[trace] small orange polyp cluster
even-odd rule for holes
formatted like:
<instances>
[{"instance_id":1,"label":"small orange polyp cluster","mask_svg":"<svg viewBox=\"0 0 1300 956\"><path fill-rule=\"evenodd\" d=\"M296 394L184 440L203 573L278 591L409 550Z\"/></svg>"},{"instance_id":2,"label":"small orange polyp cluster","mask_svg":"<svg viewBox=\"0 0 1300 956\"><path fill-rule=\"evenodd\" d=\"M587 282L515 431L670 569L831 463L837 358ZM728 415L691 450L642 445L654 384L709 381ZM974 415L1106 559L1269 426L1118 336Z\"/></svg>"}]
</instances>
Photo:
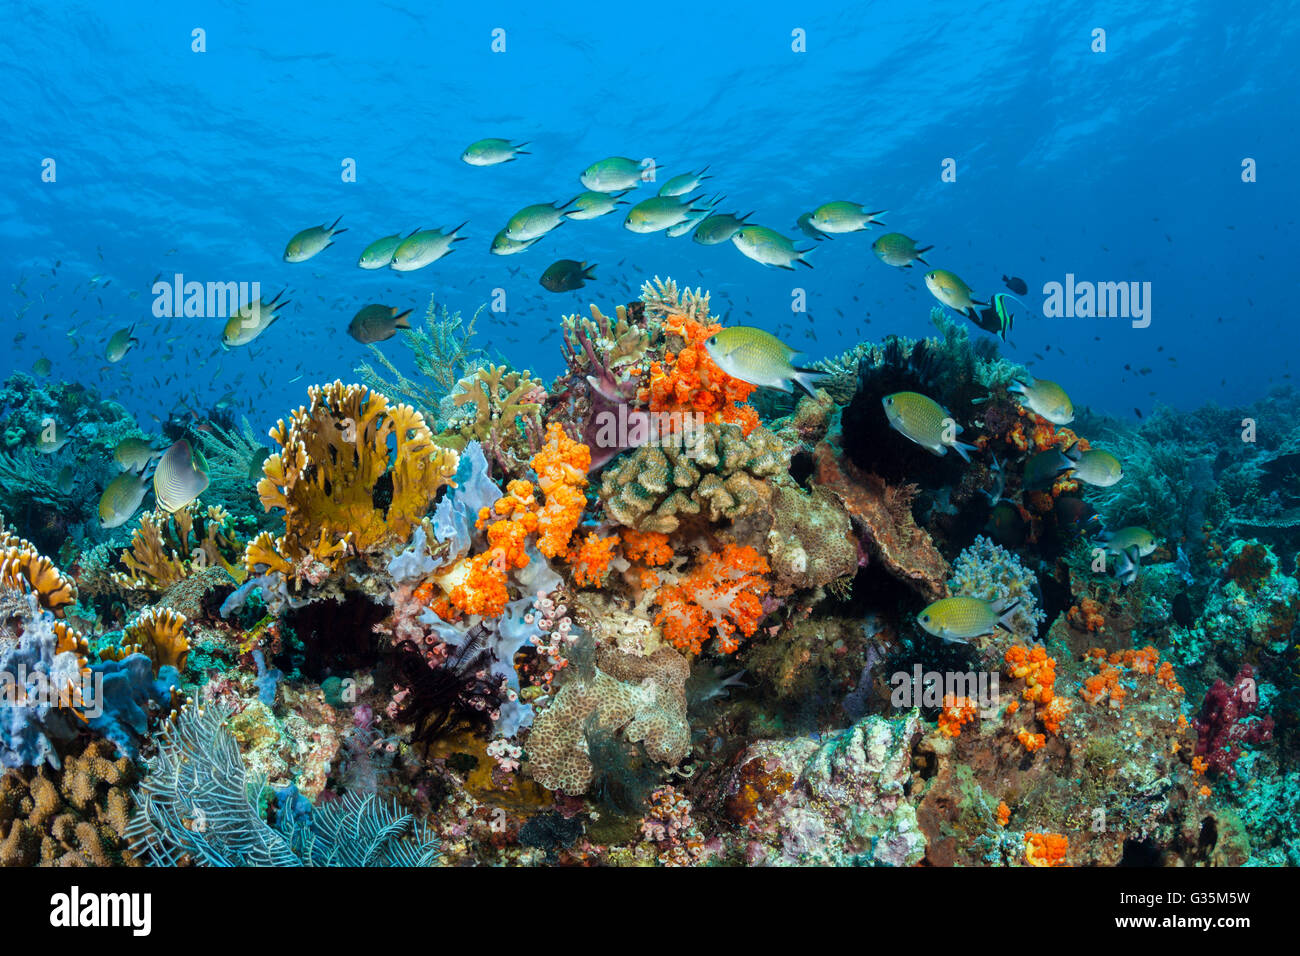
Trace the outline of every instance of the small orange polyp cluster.
<instances>
[{"instance_id":1,"label":"small orange polyp cluster","mask_svg":"<svg viewBox=\"0 0 1300 956\"><path fill-rule=\"evenodd\" d=\"M621 531L624 555L631 561L641 561L648 566L653 567L665 565L673 559L673 551L667 534L653 531L638 531L634 529L626 528Z\"/></svg>"},{"instance_id":2,"label":"small orange polyp cluster","mask_svg":"<svg viewBox=\"0 0 1300 956\"><path fill-rule=\"evenodd\" d=\"M1090 447L1087 439L1080 439L1070 428L1054 426L1022 405L1018 407L1019 419L1007 434L1007 441L1019 450L1027 452L1040 452L1055 446L1063 450L1078 441L1078 450L1087 451Z\"/></svg>"},{"instance_id":3,"label":"small orange polyp cluster","mask_svg":"<svg viewBox=\"0 0 1300 956\"><path fill-rule=\"evenodd\" d=\"M950 695L944 698L944 706L939 715L938 726L940 732L949 737L956 737L960 735L962 725L973 722L977 712L976 704L967 697L954 697Z\"/></svg>"},{"instance_id":4,"label":"small orange polyp cluster","mask_svg":"<svg viewBox=\"0 0 1300 956\"><path fill-rule=\"evenodd\" d=\"M545 498L538 520L539 538L538 549L547 556L553 558L566 553L573 533L576 529L586 505L585 487L591 463L590 448L569 438L559 423L552 422L548 427L545 446L533 457L532 464L538 475L538 485Z\"/></svg>"},{"instance_id":5,"label":"small orange polyp cluster","mask_svg":"<svg viewBox=\"0 0 1300 956\"><path fill-rule=\"evenodd\" d=\"M661 609L654 622L663 628L665 638L676 647L693 654L700 653L704 644L715 631L721 653L733 653L739 646L738 634L751 637L764 614L762 600L771 586L762 576L770 571L767 561L752 547L727 544L721 552L710 553L676 583L662 588L656 597Z\"/></svg>"},{"instance_id":6,"label":"small orange polyp cluster","mask_svg":"<svg viewBox=\"0 0 1300 956\"><path fill-rule=\"evenodd\" d=\"M1092 648L1085 657L1099 667L1099 673L1086 679L1080 689L1080 696L1090 704L1096 704L1106 697L1109 706L1115 709L1122 709L1128 692L1120 682L1126 669L1136 675L1153 676L1159 685L1181 694L1184 690L1177 680L1171 663L1167 661L1161 663L1158 650L1152 645L1139 650L1129 649L1113 652L1108 656L1103 648Z\"/></svg>"},{"instance_id":7,"label":"small orange polyp cluster","mask_svg":"<svg viewBox=\"0 0 1300 956\"><path fill-rule=\"evenodd\" d=\"M1044 747L1046 742L1045 734L1036 734L1023 730L1018 733L1017 738L1024 747L1026 751L1032 753Z\"/></svg>"},{"instance_id":8,"label":"small orange polyp cluster","mask_svg":"<svg viewBox=\"0 0 1300 956\"><path fill-rule=\"evenodd\" d=\"M997 820L1000 826L1005 827L1009 822L1011 814L1011 810L1005 801L1001 801L997 808Z\"/></svg>"},{"instance_id":9,"label":"small orange polyp cluster","mask_svg":"<svg viewBox=\"0 0 1300 956\"><path fill-rule=\"evenodd\" d=\"M691 412L704 415L709 422L730 422L740 425L746 437L758 425L757 411L744 403L757 387L726 374L713 361L706 350L705 342L723 327L717 324L705 325L681 315L668 316L664 324L664 334L680 336L686 343L677 353L666 352L662 360L651 363L648 385L639 390L638 397L652 412L677 413Z\"/></svg>"},{"instance_id":10,"label":"small orange polyp cluster","mask_svg":"<svg viewBox=\"0 0 1300 956\"><path fill-rule=\"evenodd\" d=\"M1060 722L1070 711L1069 702L1055 694L1054 685L1056 660L1047 655L1044 644L1036 644L1031 647L1015 645L1006 650L1005 661L1009 677L1024 679L1025 685L1021 696L1036 705L1036 715L1047 731L1053 734L1060 734ZM1021 732L1019 738L1030 752L1044 746L1043 736ZM1036 746L1029 745L1036 742Z\"/></svg>"},{"instance_id":11,"label":"small orange polyp cluster","mask_svg":"<svg viewBox=\"0 0 1300 956\"><path fill-rule=\"evenodd\" d=\"M1029 865L1041 867L1064 866L1068 849L1068 838L1062 834L1048 833L1025 833L1025 858Z\"/></svg>"},{"instance_id":12,"label":"small orange polyp cluster","mask_svg":"<svg viewBox=\"0 0 1300 956\"><path fill-rule=\"evenodd\" d=\"M608 566L614 555L613 549L619 540L618 536L602 538L592 531L578 546L572 549L569 559L574 569L575 580L579 585L599 587L608 571Z\"/></svg>"},{"instance_id":13,"label":"small orange polyp cluster","mask_svg":"<svg viewBox=\"0 0 1300 956\"><path fill-rule=\"evenodd\" d=\"M1105 622L1100 603L1089 598L1083 598L1078 605L1071 607L1067 613L1067 619L1071 626L1078 630L1095 631L1102 630Z\"/></svg>"}]
</instances>

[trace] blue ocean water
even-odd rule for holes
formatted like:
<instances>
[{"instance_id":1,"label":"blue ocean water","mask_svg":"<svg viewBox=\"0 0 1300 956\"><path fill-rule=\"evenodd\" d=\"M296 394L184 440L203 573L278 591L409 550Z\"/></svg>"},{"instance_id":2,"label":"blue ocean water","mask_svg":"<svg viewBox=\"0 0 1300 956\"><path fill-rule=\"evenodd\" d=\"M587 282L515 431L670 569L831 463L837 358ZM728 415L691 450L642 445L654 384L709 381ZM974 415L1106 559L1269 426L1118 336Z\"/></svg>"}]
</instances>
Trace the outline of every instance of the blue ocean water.
<instances>
[{"instance_id":1,"label":"blue ocean water","mask_svg":"<svg viewBox=\"0 0 1300 956\"><path fill-rule=\"evenodd\" d=\"M576 196L582 169L607 155L655 158L661 178L708 165L724 208L796 237L795 217L833 198L862 202L925 246L929 264L959 273L983 296L1002 289L1002 274L1024 277L1036 307L1049 281L1151 282L1151 325L1140 329L1124 318L1018 317L1007 354L1067 386L1077 403L1129 417L1156 404L1243 403L1290 379L1296 226L1296 19L1288 4L959 2L916 4L665 3L646 5L197 3L178 10L145 3L3 4L0 223L7 364L17 370L49 357L55 378L92 384L136 413L145 428L181 402L201 410L233 389L259 431L304 400L307 383L354 376L367 351L344 332L358 306L377 301L423 313L430 294L468 315L503 288L508 310L481 318L479 343L548 378L562 369L556 329L561 314L631 300L643 280L659 274L713 291L715 313L776 331L815 360L889 333L924 335L933 301L918 271L885 267L870 252L877 230L816 242L810 271L760 267L731 247L628 233L618 215L564 225L519 257L489 256L489 240L521 206ZM178 274L197 281L258 281L268 296L286 287L294 305L251 347L221 350L222 318L160 320L152 314L151 282ZM375 237L469 221L455 254L415 273L359 270L356 256ZM530 155L498 167L473 169L458 158L468 143L490 135L531 142ZM282 262L285 243L296 231L341 217L349 232L304 264ZM576 293L550 294L536 280L557 257L597 262L597 280ZM116 365L103 361L104 342L131 323L142 343ZM807 291L807 315L791 315L794 290ZM383 346L400 366L407 358L397 338ZM1243 182L1245 160L1255 161L1257 181ZM942 181L945 159L955 162L956 181ZM345 183L341 164L351 159L358 177Z\"/></svg>"}]
</instances>

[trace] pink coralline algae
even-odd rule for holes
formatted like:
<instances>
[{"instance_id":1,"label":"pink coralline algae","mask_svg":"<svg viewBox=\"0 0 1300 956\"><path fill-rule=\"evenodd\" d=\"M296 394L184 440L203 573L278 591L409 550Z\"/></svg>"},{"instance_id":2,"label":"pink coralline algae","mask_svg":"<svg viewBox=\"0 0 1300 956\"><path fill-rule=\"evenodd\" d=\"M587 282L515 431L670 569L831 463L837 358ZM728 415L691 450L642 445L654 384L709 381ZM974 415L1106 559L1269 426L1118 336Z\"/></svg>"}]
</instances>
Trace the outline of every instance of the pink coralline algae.
<instances>
[{"instance_id":1,"label":"pink coralline algae","mask_svg":"<svg viewBox=\"0 0 1300 956\"><path fill-rule=\"evenodd\" d=\"M1245 744L1259 744L1271 741L1274 723L1271 717L1247 721L1259 706L1253 667L1243 664L1231 688L1220 678L1207 693L1194 724L1198 734L1195 755L1205 759L1210 769L1231 779L1237 778L1235 766Z\"/></svg>"}]
</instances>

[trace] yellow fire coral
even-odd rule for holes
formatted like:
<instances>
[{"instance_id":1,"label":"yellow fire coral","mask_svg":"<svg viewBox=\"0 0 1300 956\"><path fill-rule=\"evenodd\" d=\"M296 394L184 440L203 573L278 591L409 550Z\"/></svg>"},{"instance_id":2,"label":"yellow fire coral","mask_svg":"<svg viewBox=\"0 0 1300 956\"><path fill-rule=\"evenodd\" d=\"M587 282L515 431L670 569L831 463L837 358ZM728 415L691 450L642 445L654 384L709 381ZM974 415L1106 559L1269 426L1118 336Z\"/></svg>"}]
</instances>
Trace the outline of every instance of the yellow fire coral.
<instances>
[{"instance_id":1,"label":"yellow fire coral","mask_svg":"<svg viewBox=\"0 0 1300 956\"><path fill-rule=\"evenodd\" d=\"M335 570L349 554L372 552L391 542L408 540L414 525L425 515L438 493L455 473L459 459L457 452L437 445L421 414L408 405L392 405L385 396L359 385L336 382L308 388L310 404L292 413L287 426L282 419L270 433L282 450L267 458L257 489L264 509L281 508L285 514L285 534L277 539L265 533L250 543L244 558L250 573L271 570L296 574L297 568L315 561Z\"/></svg>"},{"instance_id":2,"label":"yellow fire coral","mask_svg":"<svg viewBox=\"0 0 1300 956\"><path fill-rule=\"evenodd\" d=\"M114 583L127 590L160 592L195 573L210 567L223 567L238 581L244 573L231 563L242 549L231 529L229 514L220 506L204 507L194 502L172 513L156 510L142 515L140 525L133 534L130 549L122 552L119 559L128 571L114 573L111 577Z\"/></svg>"},{"instance_id":3,"label":"yellow fire coral","mask_svg":"<svg viewBox=\"0 0 1300 956\"><path fill-rule=\"evenodd\" d=\"M133 653L143 653L151 660L155 677L161 667L170 665L180 673L184 672L190 650L190 645L183 629L188 619L182 614L169 608L158 607L145 610L136 621L125 629L122 645L118 648L101 651L100 658L121 660Z\"/></svg>"}]
</instances>

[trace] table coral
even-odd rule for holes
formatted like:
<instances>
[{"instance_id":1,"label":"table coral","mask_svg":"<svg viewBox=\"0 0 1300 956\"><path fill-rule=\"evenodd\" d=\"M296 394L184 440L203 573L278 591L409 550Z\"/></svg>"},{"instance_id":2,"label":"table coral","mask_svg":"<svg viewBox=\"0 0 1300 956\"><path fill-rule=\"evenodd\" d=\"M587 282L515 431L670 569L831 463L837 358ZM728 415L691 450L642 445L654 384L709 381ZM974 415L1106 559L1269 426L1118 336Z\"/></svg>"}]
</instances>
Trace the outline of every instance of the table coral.
<instances>
[{"instance_id":1,"label":"table coral","mask_svg":"<svg viewBox=\"0 0 1300 956\"><path fill-rule=\"evenodd\" d=\"M426 514L438 493L457 471L458 453L436 445L422 415L409 405L391 405L387 397L359 385L346 385L339 381L308 388L310 403L291 414L288 425L281 419L269 435L281 449L267 458L257 490L264 508L284 511L285 532L278 539L265 532L249 544L244 559L251 574L272 570L293 577L302 576L306 565L317 562L334 571L351 553L363 554L409 538L413 527Z\"/></svg>"},{"instance_id":2,"label":"table coral","mask_svg":"<svg viewBox=\"0 0 1300 956\"><path fill-rule=\"evenodd\" d=\"M948 564L935 546L928 533L915 522L910 507L914 488L891 486L877 476L863 473L849 461L839 459L830 445L823 441L814 450L814 479L817 485L836 495L843 503L863 535L865 545L874 559L879 560L888 572L913 588L929 601L947 596Z\"/></svg>"}]
</instances>

